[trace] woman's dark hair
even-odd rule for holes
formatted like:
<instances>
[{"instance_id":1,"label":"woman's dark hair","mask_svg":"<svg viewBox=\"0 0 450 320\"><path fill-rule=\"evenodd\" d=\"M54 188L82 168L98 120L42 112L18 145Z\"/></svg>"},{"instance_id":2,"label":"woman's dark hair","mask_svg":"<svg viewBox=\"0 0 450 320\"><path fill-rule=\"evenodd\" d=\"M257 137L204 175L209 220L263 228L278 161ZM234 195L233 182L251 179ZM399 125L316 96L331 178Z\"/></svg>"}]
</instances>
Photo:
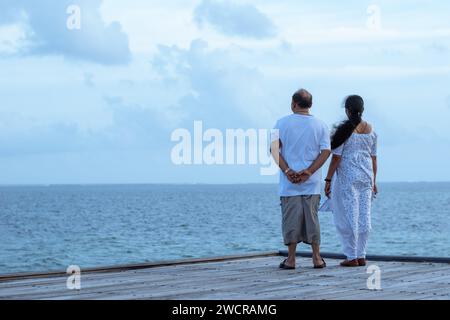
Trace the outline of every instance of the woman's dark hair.
<instances>
[{"instance_id":1,"label":"woman's dark hair","mask_svg":"<svg viewBox=\"0 0 450 320\"><path fill-rule=\"evenodd\" d=\"M348 120L344 121L335 127L331 139L331 149L333 150L339 147L347 141L347 140L352 134L357 126L361 123L362 119L362 115L364 111L364 102L363 98L357 95L350 95L345 99L344 106L348 114Z\"/></svg>"}]
</instances>

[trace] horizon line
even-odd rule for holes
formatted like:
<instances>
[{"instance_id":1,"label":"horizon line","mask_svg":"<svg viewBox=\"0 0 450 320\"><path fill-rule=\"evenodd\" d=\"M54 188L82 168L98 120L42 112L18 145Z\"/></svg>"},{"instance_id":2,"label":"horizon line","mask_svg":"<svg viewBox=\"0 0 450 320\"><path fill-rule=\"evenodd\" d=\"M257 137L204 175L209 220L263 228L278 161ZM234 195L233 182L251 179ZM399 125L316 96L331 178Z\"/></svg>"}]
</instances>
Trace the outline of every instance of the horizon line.
<instances>
[{"instance_id":1,"label":"horizon line","mask_svg":"<svg viewBox=\"0 0 450 320\"><path fill-rule=\"evenodd\" d=\"M97 182L93 183L4 183L0 183L0 187L24 187L28 186L32 187L34 186L38 187L61 186L109 186L132 185L155 185L178 186L184 186L207 185L215 186L238 185L278 185L278 182L238 182L220 183L198 182L183 182L179 183L163 182L120 182L108 183ZM407 184L432 183L450 183L450 181L422 181L418 180L416 181L380 181L376 183L381 184L396 184L400 183Z\"/></svg>"}]
</instances>

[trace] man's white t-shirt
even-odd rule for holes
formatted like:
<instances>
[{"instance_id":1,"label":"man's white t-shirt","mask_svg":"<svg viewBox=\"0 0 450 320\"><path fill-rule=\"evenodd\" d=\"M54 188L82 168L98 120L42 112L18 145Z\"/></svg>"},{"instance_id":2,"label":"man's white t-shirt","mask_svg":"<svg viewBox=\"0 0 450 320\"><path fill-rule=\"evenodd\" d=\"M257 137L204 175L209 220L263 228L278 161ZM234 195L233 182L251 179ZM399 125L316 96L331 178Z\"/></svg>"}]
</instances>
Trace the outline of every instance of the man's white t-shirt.
<instances>
[{"instance_id":1,"label":"man's white t-shirt","mask_svg":"<svg viewBox=\"0 0 450 320\"><path fill-rule=\"evenodd\" d=\"M327 125L322 121L310 115L291 114L277 121L272 134L272 141L279 139L281 142L281 154L291 169L297 172L308 168L317 158L320 154L322 150L330 150L330 134ZM280 169L280 177L279 190L280 196L285 197L303 195L315 195L320 194L322 175L320 170L314 173L306 182L299 184L292 184L284 173Z\"/></svg>"}]
</instances>

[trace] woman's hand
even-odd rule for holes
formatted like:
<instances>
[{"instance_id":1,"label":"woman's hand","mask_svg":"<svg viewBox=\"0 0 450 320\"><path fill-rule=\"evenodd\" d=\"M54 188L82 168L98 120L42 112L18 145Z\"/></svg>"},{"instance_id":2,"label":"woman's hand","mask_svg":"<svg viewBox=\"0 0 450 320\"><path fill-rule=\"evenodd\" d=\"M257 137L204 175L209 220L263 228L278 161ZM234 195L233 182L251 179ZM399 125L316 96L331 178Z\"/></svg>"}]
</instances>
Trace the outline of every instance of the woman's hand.
<instances>
[{"instance_id":1,"label":"woman's hand","mask_svg":"<svg viewBox=\"0 0 450 320\"><path fill-rule=\"evenodd\" d=\"M330 198L331 192L331 183L327 181L325 185L325 195L329 198Z\"/></svg>"},{"instance_id":2,"label":"woman's hand","mask_svg":"<svg viewBox=\"0 0 450 320\"><path fill-rule=\"evenodd\" d=\"M373 189L374 194L377 195L378 193L378 189L376 184L374 184Z\"/></svg>"}]
</instances>

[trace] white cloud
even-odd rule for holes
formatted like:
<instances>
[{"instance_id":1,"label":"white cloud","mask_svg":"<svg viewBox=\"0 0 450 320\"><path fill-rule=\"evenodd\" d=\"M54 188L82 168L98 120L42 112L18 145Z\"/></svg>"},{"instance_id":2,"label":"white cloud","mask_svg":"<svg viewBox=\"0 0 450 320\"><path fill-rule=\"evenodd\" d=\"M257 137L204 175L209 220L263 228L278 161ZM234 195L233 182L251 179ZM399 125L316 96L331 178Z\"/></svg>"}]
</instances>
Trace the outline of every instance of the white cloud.
<instances>
[{"instance_id":1,"label":"white cloud","mask_svg":"<svg viewBox=\"0 0 450 320\"><path fill-rule=\"evenodd\" d=\"M23 48L27 46L26 33L23 27L18 24L13 25L3 25L5 26L0 25L0 55L5 55L10 56L15 54L19 52Z\"/></svg>"},{"instance_id":2,"label":"white cloud","mask_svg":"<svg viewBox=\"0 0 450 320\"><path fill-rule=\"evenodd\" d=\"M127 63L130 59L130 54L127 35L122 31L120 23L116 21L106 25L100 14L100 7L102 0L78 0L76 5L80 10L80 29L70 30L67 26L67 21L70 16L67 12L68 7L74 4L69 0L54 1L50 0L41 0L37 2L31 2L24 0L2 2L0 6L0 18L0 24L15 25L21 25L25 27L25 37L29 46L20 46L20 54L45 55L61 55L68 58L90 61L106 65ZM17 47L15 51L19 51Z\"/></svg>"},{"instance_id":3,"label":"white cloud","mask_svg":"<svg viewBox=\"0 0 450 320\"><path fill-rule=\"evenodd\" d=\"M184 97L179 100L176 105L181 114L184 114L187 122L200 119L217 128L242 128L249 127L269 121L271 115L266 94L267 84L264 80L264 76L254 65L246 65L234 57L233 51L221 49L213 49L208 47L208 43L202 40L193 40L189 49L161 46L159 52L155 57L153 65L164 77L180 79L186 84ZM221 112L226 110L226 114Z\"/></svg>"},{"instance_id":4,"label":"white cloud","mask_svg":"<svg viewBox=\"0 0 450 320\"><path fill-rule=\"evenodd\" d=\"M66 153L67 168L77 168L79 158L102 159L93 170L86 159L79 173L95 177L98 170L108 171L108 181L114 182L114 167L122 164L121 158L126 156L134 177L142 178L139 172L150 170L147 158L135 164L137 157L152 155L152 162L159 165L146 178L163 181L171 170L167 148L171 130L180 126L190 128L193 120L204 120L206 127L230 128L271 127L277 118L289 113L291 94L299 87L310 89L315 96L313 113L330 124L344 116L340 101L349 93L358 93L366 97L368 117L380 132L384 165L381 174L389 171L389 179L398 180L414 176L415 167L405 165L401 175L389 163L412 147L440 148L449 134L450 99L446 100L450 73L450 60L445 48L450 47L449 39L450 31L444 24L431 21L442 16L442 12L430 12L422 19L417 6L408 21L396 22L394 13L383 1L383 29L377 32L365 29L365 5L355 1L351 5L335 2L286 1L262 0L238 2L254 5L277 26L277 35L272 38L249 38L216 31L208 22L207 27L199 29L192 19L194 10L201 1L103 0L101 7L96 0L89 3L94 10L94 20L101 23L100 31L117 20L124 29L113 31L115 35L129 36L130 42L128 53L133 53L130 63L118 65L85 62L88 58L70 64L63 58L77 52L63 34L61 43L54 43L58 53L50 54L49 45L38 55L18 55L31 38L26 27L10 24L15 21L28 22L18 11L0 12L0 70L9 76L0 78L0 152L14 154L17 161L0 161L1 165L16 163L8 181L28 179L20 168L38 168L37 159L44 159L57 167L62 153ZM106 43L93 39L88 48L98 62L104 58L104 52L126 42L112 39ZM209 180L200 167L195 173L189 168L183 175L183 181ZM35 29L46 39L58 42L58 33L41 26ZM49 153L45 156L30 158L20 154L40 151ZM420 153L414 163L427 163L428 155ZM160 152L152 152L151 147L155 140L161 144ZM438 171L446 172L442 166L435 169L430 179L439 178ZM82 179L67 172L65 179ZM108 167L107 159L114 157L116 162ZM1 4L25 3L5 0ZM29 20L28 27L41 23ZM258 180L246 171L250 181ZM113 54L105 58L118 61ZM218 174L218 180L230 177ZM51 169L46 174L55 177ZM420 135L411 135L417 129Z\"/></svg>"},{"instance_id":5,"label":"white cloud","mask_svg":"<svg viewBox=\"0 0 450 320\"><path fill-rule=\"evenodd\" d=\"M204 0L194 9L194 20L199 27L203 27L206 25L210 25L218 31L226 35L260 39L273 37L276 32L276 28L270 19L263 13L254 6L249 4L241 4L228 0L213 1L209 0Z\"/></svg>"},{"instance_id":6,"label":"white cloud","mask_svg":"<svg viewBox=\"0 0 450 320\"><path fill-rule=\"evenodd\" d=\"M129 0L125 2L122 0L105 0L101 7L102 16L108 24L113 21L119 21L123 27L124 31L129 35L130 43L130 49L134 54L145 55L156 53L158 44L170 45L175 44L182 47L188 47L192 39L202 36L196 26L192 21L192 12L195 6L195 2L187 1L180 1L150 2L146 0Z\"/></svg>"},{"instance_id":7,"label":"white cloud","mask_svg":"<svg viewBox=\"0 0 450 320\"><path fill-rule=\"evenodd\" d=\"M288 77L292 78L297 75L319 77L317 76L330 77L337 77L347 79L352 77L365 78L371 77L384 78L406 78L412 76L443 76L450 75L450 66L444 67L401 67L393 65L375 66L353 65L355 66L329 67L294 67L288 70L270 66L265 66L261 68L265 74L277 77Z\"/></svg>"}]
</instances>

